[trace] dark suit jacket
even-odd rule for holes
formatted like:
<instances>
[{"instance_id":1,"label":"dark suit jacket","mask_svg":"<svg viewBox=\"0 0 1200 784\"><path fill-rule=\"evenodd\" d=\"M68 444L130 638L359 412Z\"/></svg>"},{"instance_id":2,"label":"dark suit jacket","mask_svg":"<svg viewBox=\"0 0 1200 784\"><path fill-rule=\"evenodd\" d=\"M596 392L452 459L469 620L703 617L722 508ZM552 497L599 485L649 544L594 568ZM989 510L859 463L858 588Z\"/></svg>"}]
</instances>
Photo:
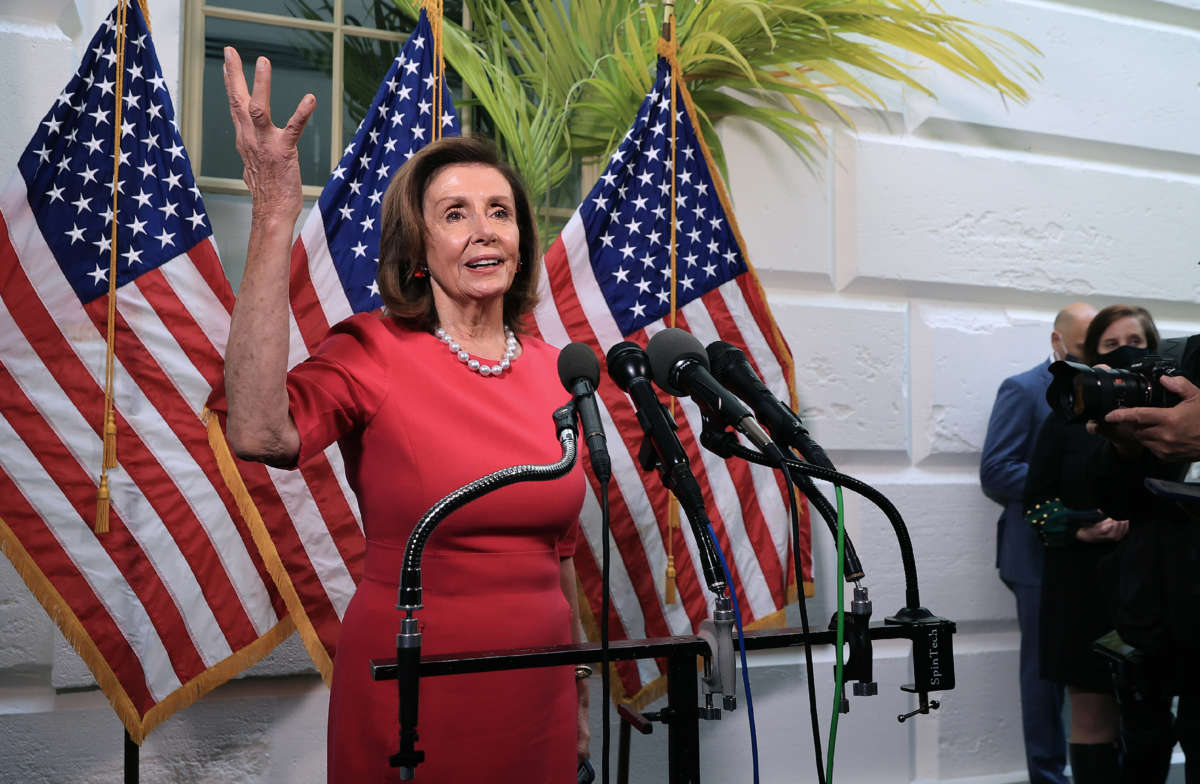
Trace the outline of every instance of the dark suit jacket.
<instances>
[{"instance_id":1,"label":"dark suit jacket","mask_svg":"<svg viewBox=\"0 0 1200 784\"><path fill-rule=\"evenodd\" d=\"M1040 586L1043 564L1042 548L1032 528L1023 519L1023 495L1029 463L1041 425L1050 412L1045 393L1051 379L1047 360L1032 369L1008 378L1000 385L991 414L981 458L980 475L982 489L987 496L1005 507L998 521L997 546L997 563L1001 578L1009 582Z\"/></svg>"}]
</instances>

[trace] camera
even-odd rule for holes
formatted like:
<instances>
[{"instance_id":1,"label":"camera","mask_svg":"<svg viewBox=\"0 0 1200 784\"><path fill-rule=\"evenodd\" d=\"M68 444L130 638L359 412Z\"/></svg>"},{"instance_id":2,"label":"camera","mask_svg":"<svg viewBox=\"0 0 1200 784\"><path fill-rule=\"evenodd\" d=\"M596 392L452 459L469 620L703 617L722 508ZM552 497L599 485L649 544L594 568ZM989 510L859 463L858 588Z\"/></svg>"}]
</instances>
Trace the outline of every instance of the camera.
<instances>
[{"instance_id":1,"label":"camera","mask_svg":"<svg viewBox=\"0 0 1200 784\"><path fill-rule=\"evenodd\" d=\"M1080 422L1103 419L1106 414L1118 408L1146 406L1151 407L1168 407L1180 402L1180 398L1161 385L1161 377L1179 375L1179 371L1173 362L1161 356L1147 355L1124 369L1094 368L1083 364L1062 360L1051 363L1049 369L1054 377L1046 393L1047 402L1058 415L1069 422Z\"/></svg>"}]
</instances>

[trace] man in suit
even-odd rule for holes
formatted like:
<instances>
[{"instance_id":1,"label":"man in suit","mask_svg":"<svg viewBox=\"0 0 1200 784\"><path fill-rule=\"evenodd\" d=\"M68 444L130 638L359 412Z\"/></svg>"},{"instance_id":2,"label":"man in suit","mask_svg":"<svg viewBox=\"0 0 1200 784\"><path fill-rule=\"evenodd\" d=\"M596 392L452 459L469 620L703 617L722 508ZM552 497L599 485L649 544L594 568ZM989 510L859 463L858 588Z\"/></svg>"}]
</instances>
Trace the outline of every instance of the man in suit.
<instances>
[{"instance_id":1,"label":"man in suit","mask_svg":"<svg viewBox=\"0 0 1200 784\"><path fill-rule=\"evenodd\" d=\"M991 413L981 459L980 476L983 493L1004 507L998 523L997 562L1001 578L1015 596L1020 634L1020 683L1023 733L1030 784L1068 784L1064 774L1066 743L1062 718L1063 688L1039 678L1039 611L1044 553L1034 531L1023 519L1022 499L1029 463L1041 425L1051 411L1044 396L1051 379L1049 368L1051 360L1080 359L1087 328L1097 310L1081 302L1069 305L1057 314L1051 336L1052 357L1029 370L1003 380Z\"/></svg>"}]
</instances>

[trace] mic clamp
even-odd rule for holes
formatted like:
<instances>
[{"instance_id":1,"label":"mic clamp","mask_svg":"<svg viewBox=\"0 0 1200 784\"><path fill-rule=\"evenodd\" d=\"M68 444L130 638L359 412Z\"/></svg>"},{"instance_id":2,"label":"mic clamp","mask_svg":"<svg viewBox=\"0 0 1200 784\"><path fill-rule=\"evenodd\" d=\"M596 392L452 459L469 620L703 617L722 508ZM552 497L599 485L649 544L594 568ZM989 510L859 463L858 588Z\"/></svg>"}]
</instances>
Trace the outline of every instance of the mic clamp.
<instances>
[{"instance_id":1,"label":"mic clamp","mask_svg":"<svg viewBox=\"0 0 1200 784\"><path fill-rule=\"evenodd\" d=\"M713 695L722 696L722 706L726 711L736 710L736 653L734 645L734 631L735 619L730 598L726 593L716 597L712 618L701 622L697 635L709 645L712 655L705 663L705 670L702 676L702 687L705 699L706 718L719 718L721 712L713 706Z\"/></svg>"},{"instance_id":2,"label":"mic clamp","mask_svg":"<svg viewBox=\"0 0 1200 784\"><path fill-rule=\"evenodd\" d=\"M849 648L849 655L843 666L843 694L839 697L840 703L839 712L849 713L849 702L844 695L845 682L853 681L852 690L855 696L875 696L878 692L878 685L873 679L873 648L869 626L872 609L867 587L855 585L850 613L845 616L845 640ZM837 616L836 612L831 619L829 629L836 630Z\"/></svg>"},{"instance_id":3,"label":"mic clamp","mask_svg":"<svg viewBox=\"0 0 1200 784\"><path fill-rule=\"evenodd\" d=\"M919 707L911 712L898 715L898 721L902 722L918 714L926 714L940 707L938 700L930 700L928 696L930 691L949 690L955 688L955 680L952 641L956 623L935 615L924 607L904 607L893 616L884 618L886 624L905 627L905 637L911 640L913 647L913 657L914 683L902 685L900 690L917 694L919 699Z\"/></svg>"},{"instance_id":4,"label":"mic clamp","mask_svg":"<svg viewBox=\"0 0 1200 784\"><path fill-rule=\"evenodd\" d=\"M560 441L564 441L566 437L563 433L566 431L570 433L569 437L572 442L577 438L576 421L576 406L574 401L572 400L555 410L552 415L556 428L556 433Z\"/></svg>"}]
</instances>

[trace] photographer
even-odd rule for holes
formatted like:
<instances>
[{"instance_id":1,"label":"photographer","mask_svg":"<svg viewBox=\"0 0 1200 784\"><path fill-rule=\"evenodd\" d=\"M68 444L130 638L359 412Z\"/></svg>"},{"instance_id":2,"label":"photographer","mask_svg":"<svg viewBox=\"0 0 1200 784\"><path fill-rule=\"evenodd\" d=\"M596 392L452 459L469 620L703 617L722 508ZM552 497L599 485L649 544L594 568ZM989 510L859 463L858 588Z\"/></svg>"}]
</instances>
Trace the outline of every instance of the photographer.
<instances>
[{"instance_id":1,"label":"photographer","mask_svg":"<svg viewBox=\"0 0 1200 784\"><path fill-rule=\"evenodd\" d=\"M1146 487L1146 479L1179 480L1186 474L1189 461L1200 457L1200 396L1194 383L1200 379L1200 335L1189 338L1176 366L1185 378L1160 377L1153 382L1182 398L1175 406L1116 409L1088 427L1108 440L1089 460L1089 481L1105 514L1130 520L1130 532L1121 546L1115 624L1122 641L1136 648L1141 659L1137 674L1120 693L1126 782L1164 782L1169 769L1171 748L1177 738L1186 756L1186 779L1193 784L1200 783L1200 638L1200 523L1197 504L1177 488L1153 492ZM1172 696L1179 696L1177 715L1172 719L1170 707ZM1116 368L1129 362L1107 362Z\"/></svg>"}]
</instances>

